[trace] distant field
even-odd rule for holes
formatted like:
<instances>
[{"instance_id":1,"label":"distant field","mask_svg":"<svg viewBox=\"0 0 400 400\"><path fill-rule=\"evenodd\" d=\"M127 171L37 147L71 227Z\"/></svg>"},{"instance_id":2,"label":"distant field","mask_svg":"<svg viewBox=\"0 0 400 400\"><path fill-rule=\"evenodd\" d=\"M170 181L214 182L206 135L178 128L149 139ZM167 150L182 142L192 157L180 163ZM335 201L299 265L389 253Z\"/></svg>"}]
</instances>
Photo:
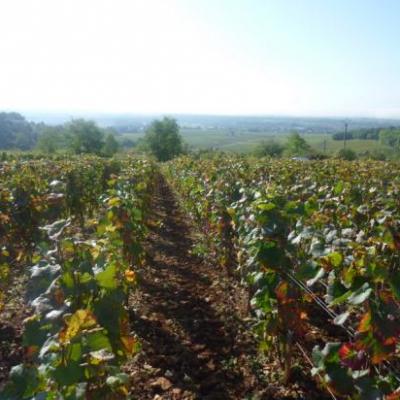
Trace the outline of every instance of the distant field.
<instances>
[{"instance_id":1,"label":"distant field","mask_svg":"<svg viewBox=\"0 0 400 400\"><path fill-rule=\"evenodd\" d=\"M197 129L182 129L181 132L185 142L193 149L202 149L215 148L219 150L245 153L252 152L263 141L274 140L283 144L286 140L289 134L279 134L275 135L270 133L242 131L238 132L226 129L211 129L207 130ZM331 135L319 134L304 134L303 136L312 147L317 151L324 152L325 148L324 143L326 139L326 153L330 154L334 153L343 148L343 141L333 141ZM351 140L347 142L347 148L354 150L358 153L381 148L380 142L373 140ZM121 138L127 138L136 141L143 136L143 132L134 132L121 135Z\"/></svg>"},{"instance_id":2,"label":"distant field","mask_svg":"<svg viewBox=\"0 0 400 400\"><path fill-rule=\"evenodd\" d=\"M324 136L326 135L306 135L306 139L310 144L314 148L319 151L324 152L324 141L326 138L326 151L329 153L334 153L343 148L344 144L343 141L339 141L333 140L330 135ZM357 152L364 152L368 150L372 150L381 148L379 141L373 140L360 140L350 140L346 142L346 147L353 150Z\"/></svg>"}]
</instances>

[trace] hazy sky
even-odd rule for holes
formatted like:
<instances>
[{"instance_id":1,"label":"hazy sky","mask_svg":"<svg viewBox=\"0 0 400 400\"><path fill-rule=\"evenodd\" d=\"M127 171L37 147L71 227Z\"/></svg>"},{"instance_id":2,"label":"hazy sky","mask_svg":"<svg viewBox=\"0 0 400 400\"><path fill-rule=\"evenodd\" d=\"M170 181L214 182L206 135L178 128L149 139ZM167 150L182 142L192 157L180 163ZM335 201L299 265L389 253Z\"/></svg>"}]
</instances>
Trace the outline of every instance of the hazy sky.
<instances>
[{"instance_id":1,"label":"hazy sky","mask_svg":"<svg viewBox=\"0 0 400 400\"><path fill-rule=\"evenodd\" d=\"M0 109L157 113L274 114L400 117L400 0L96 0L0 0Z\"/></svg>"}]
</instances>

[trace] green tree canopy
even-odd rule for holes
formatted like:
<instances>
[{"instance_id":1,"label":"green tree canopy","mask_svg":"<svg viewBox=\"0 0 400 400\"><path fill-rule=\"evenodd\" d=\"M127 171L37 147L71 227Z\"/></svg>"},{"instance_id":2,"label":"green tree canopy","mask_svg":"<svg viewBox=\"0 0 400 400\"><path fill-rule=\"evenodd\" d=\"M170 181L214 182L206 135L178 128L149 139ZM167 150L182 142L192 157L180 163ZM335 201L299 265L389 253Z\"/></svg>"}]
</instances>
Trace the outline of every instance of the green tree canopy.
<instances>
[{"instance_id":1,"label":"green tree canopy","mask_svg":"<svg viewBox=\"0 0 400 400\"><path fill-rule=\"evenodd\" d=\"M267 156L272 157L280 157L282 154L284 150L284 146L283 145L272 140L268 140L270 141L263 142L255 151L255 155L261 157Z\"/></svg>"},{"instance_id":2,"label":"green tree canopy","mask_svg":"<svg viewBox=\"0 0 400 400\"><path fill-rule=\"evenodd\" d=\"M111 156L118 152L119 146L119 144L112 133L109 133L106 137L103 149L103 154L106 156Z\"/></svg>"},{"instance_id":3,"label":"green tree canopy","mask_svg":"<svg viewBox=\"0 0 400 400\"><path fill-rule=\"evenodd\" d=\"M41 127L37 142L37 147L39 151L50 154L65 146L65 137L64 130L63 126L44 126Z\"/></svg>"},{"instance_id":4,"label":"green tree canopy","mask_svg":"<svg viewBox=\"0 0 400 400\"><path fill-rule=\"evenodd\" d=\"M396 150L400 150L400 129L382 129L379 134L379 136L381 143L387 146L391 147Z\"/></svg>"},{"instance_id":5,"label":"green tree canopy","mask_svg":"<svg viewBox=\"0 0 400 400\"><path fill-rule=\"evenodd\" d=\"M35 139L33 130L31 125L21 114L13 112L0 112L0 148L6 149L10 149L16 147L21 149L26 150L30 148L34 145Z\"/></svg>"},{"instance_id":6,"label":"green tree canopy","mask_svg":"<svg viewBox=\"0 0 400 400\"><path fill-rule=\"evenodd\" d=\"M311 147L310 146L303 137L300 136L297 132L293 132L289 137L286 144L286 151L288 155L295 156L304 156L309 155L311 151Z\"/></svg>"},{"instance_id":7,"label":"green tree canopy","mask_svg":"<svg viewBox=\"0 0 400 400\"><path fill-rule=\"evenodd\" d=\"M161 120L154 120L147 129L144 139L145 145L152 154L160 161L166 161L171 159L183 152L183 145L182 138L179 132L179 127L175 119L165 117Z\"/></svg>"},{"instance_id":8,"label":"green tree canopy","mask_svg":"<svg viewBox=\"0 0 400 400\"><path fill-rule=\"evenodd\" d=\"M349 161L352 161L357 159L357 155L355 151L351 149L342 149L338 151L337 156L338 158Z\"/></svg>"},{"instance_id":9,"label":"green tree canopy","mask_svg":"<svg viewBox=\"0 0 400 400\"><path fill-rule=\"evenodd\" d=\"M91 153L96 154L100 154L104 145L104 135L103 130L98 127L94 122L82 119L76 119L67 124L66 131L67 129L67 135L69 139L69 146L75 154Z\"/></svg>"}]
</instances>

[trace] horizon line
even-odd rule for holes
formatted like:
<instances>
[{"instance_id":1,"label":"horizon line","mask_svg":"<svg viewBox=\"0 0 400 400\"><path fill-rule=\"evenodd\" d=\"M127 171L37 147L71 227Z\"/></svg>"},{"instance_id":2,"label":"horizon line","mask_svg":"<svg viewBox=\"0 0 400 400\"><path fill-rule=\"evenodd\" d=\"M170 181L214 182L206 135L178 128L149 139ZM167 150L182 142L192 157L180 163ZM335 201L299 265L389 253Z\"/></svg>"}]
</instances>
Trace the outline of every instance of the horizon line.
<instances>
[{"instance_id":1,"label":"horizon line","mask_svg":"<svg viewBox=\"0 0 400 400\"><path fill-rule=\"evenodd\" d=\"M384 120L396 120L400 121L400 115L396 116L379 116L360 114L350 114L346 115L340 114L335 114L331 115L327 114L300 114L278 113L271 114L267 113L218 113L196 112L168 112L120 111L81 110L68 110L22 109L14 109L6 107L8 108L0 108L0 112L15 112L23 114L36 114L59 115L61 114L72 117L79 114L84 115L132 116L144 117L159 116L168 116L207 117L215 117L230 118L234 117L261 118L287 118L326 119L342 120L357 119Z\"/></svg>"}]
</instances>

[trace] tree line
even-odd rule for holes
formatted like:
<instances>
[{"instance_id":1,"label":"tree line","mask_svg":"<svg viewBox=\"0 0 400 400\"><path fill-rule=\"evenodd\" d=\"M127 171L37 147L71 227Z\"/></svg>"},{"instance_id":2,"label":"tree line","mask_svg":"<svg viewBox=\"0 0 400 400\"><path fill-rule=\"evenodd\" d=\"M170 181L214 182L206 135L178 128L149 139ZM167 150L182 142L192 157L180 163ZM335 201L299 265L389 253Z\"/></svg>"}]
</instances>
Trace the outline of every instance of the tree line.
<instances>
[{"instance_id":1,"label":"tree line","mask_svg":"<svg viewBox=\"0 0 400 400\"><path fill-rule=\"evenodd\" d=\"M400 148L400 128L392 126L385 128L370 128L354 130L347 132L338 132L332 135L333 140L353 140L357 139L362 140L379 140L382 144L387 146Z\"/></svg>"},{"instance_id":2,"label":"tree line","mask_svg":"<svg viewBox=\"0 0 400 400\"><path fill-rule=\"evenodd\" d=\"M64 150L76 154L91 153L108 156L113 155L118 149L119 145L112 132L99 127L92 121L81 119L76 119L62 125L52 126L41 123L28 122L22 115L14 112L0 112L0 149L7 150L31 150L36 149L44 153L53 153L59 150Z\"/></svg>"},{"instance_id":3,"label":"tree line","mask_svg":"<svg viewBox=\"0 0 400 400\"><path fill-rule=\"evenodd\" d=\"M29 122L20 114L13 112L7 113L3 111L0 115L0 149L7 150L36 150L42 153L51 154L61 151L76 154L95 154L101 156L113 156L120 148L120 144L116 139L113 131L99 127L95 122L83 119L75 119L61 125L47 125L43 123L37 123ZM164 118L160 120L154 120L148 127L143 138L138 142L138 149L150 153L160 161L166 161L184 152L184 146L182 138L179 132L179 127L176 120L171 118Z\"/></svg>"}]
</instances>

